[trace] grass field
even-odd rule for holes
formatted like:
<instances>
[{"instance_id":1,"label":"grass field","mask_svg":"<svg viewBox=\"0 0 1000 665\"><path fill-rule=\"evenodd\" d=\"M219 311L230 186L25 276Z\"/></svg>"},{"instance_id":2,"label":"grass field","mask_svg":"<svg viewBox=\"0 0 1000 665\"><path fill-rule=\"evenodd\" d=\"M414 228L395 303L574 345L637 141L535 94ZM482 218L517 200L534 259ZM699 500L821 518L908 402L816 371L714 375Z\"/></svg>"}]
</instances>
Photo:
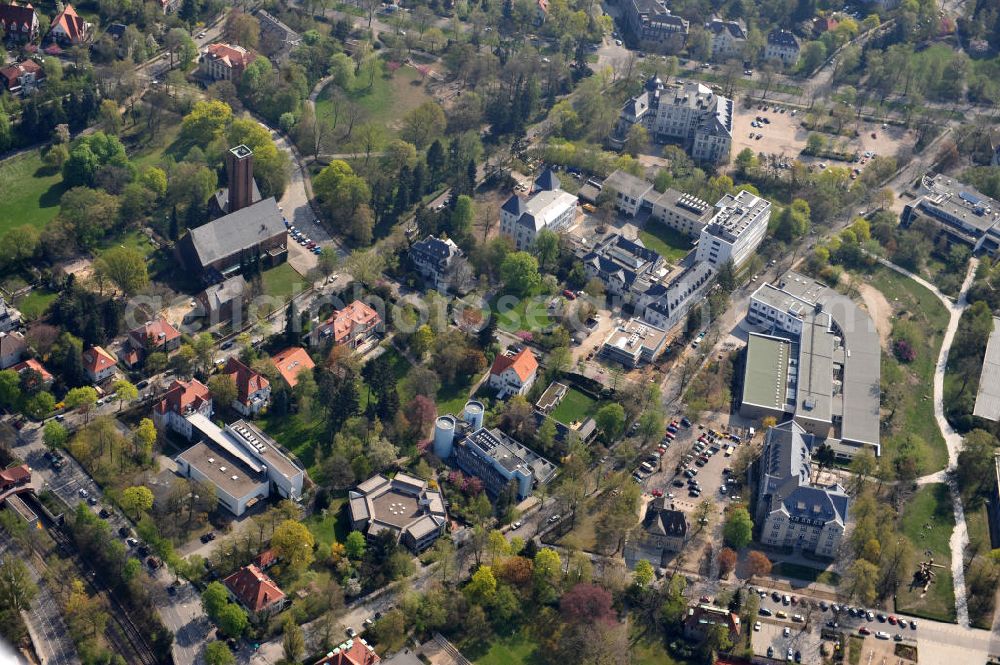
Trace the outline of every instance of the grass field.
<instances>
[{"instance_id":1,"label":"grass field","mask_svg":"<svg viewBox=\"0 0 1000 665\"><path fill-rule=\"evenodd\" d=\"M347 99L359 107L364 121L387 129L393 137L400 131L403 117L410 110L431 99L423 87L419 73L411 67L401 67L390 79L383 76L384 66L383 62L369 87L368 70L363 70L346 93ZM331 84L321 92L316 103L317 120L332 128L334 112L332 96L338 86ZM322 142L322 151L327 152L355 152L350 146L350 140L343 140L342 125L338 122L337 129L328 132ZM341 110L340 121L345 118Z\"/></svg>"},{"instance_id":2,"label":"grass field","mask_svg":"<svg viewBox=\"0 0 1000 665\"><path fill-rule=\"evenodd\" d=\"M954 527L954 519L949 489L943 482L922 487L906 505L900 524L900 532L911 541L916 556L922 560L927 550L931 552L935 563L945 567L935 569L936 577L927 594L921 598L922 587L910 588L909 582L898 591L896 598L896 611L942 621L955 621L956 616L953 583L950 567L950 553L949 540Z\"/></svg>"},{"instance_id":3,"label":"grass field","mask_svg":"<svg viewBox=\"0 0 1000 665\"><path fill-rule=\"evenodd\" d=\"M840 582L840 575L832 571L824 570L803 565L787 562L779 562L773 566L773 574L785 576L798 580L810 582L816 582L832 586L838 586Z\"/></svg>"},{"instance_id":4,"label":"grass field","mask_svg":"<svg viewBox=\"0 0 1000 665\"><path fill-rule=\"evenodd\" d=\"M307 286L299 275L287 262L263 272L262 276L263 290L266 295L287 300L294 294L304 290Z\"/></svg>"},{"instance_id":5,"label":"grass field","mask_svg":"<svg viewBox=\"0 0 1000 665\"><path fill-rule=\"evenodd\" d=\"M16 300L15 305L28 319L36 319L41 317L45 312L51 303L57 298L57 294L43 287L34 289L26 296Z\"/></svg>"},{"instance_id":6,"label":"grass field","mask_svg":"<svg viewBox=\"0 0 1000 665\"><path fill-rule=\"evenodd\" d=\"M550 414L556 421L569 425L575 422L581 421L593 414L596 406L596 401L578 390L570 388L563 399Z\"/></svg>"},{"instance_id":7,"label":"grass field","mask_svg":"<svg viewBox=\"0 0 1000 665\"><path fill-rule=\"evenodd\" d=\"M915 282L887 268L879 267L872 274L861 276L882 293L893 308L895 317L911 319L923 332L926 340L925 348L920 349L916 359L911 363L901 366L912 388L903 392L903 398L893 422L895 432L910 432L919 436L925 444L923 454L925 462L922 474L944 469L947 463L947 448L933 415L933 373L945 329L949 319L948 312L934 294ZM891 456L894 452L892 436L883 438L883 454ZM883 366L896 361L883 349Z\"/></svg>"},{"instance_id":8,"label":"grass field","mask_svg":"<svg viewBox=\"0 0 1000 665\"><path fill-rule=\"evenodd\" d=\"M508 636L501 636L494 640L481 655L472 658L475 665L527 665L537 663L540 659L535 657L537 645L525 629Z\"/></svg>"},{"instance_id":9,"label":"grass field","mask_svg":"<svg viewBox=\"0 0 1000 665\"><path fill-rule=\"evenodd\" d=\"M41 228L48 224L58 213L59 200L65 189L62 183L62 177L59 170L49 172L44 165L39 150L35 150L0 162L0 181L4 182L7 193L4 198L4 203L0 208L0 235L12 228L25 225Z\"/></svg>"},{"instance_id":10,"label":"grass field","mask_svg":"<svg viewBox=\"0 0 1000 665\"><path fill-rule=\"evenodd\" d=\"M545 295L537 292L525 297L518 297L507 294L498 294L489 305L497 318L497 326L504 331L513 333L521 331L538 332L546 329L555 323L549 314L547 306L548 302L561 296Z\"/></svg>"},{"instance_id":11,"label":"grass field","mask_svg":"<svg viewBox=\"0 0 1000 665\"><path fill-rule=\"evenodd\" d=\"M688 236L662 224L652 222L639 232L639 236L645 246L657 252L671 263L677 263L692 250L692 240Z\"/></svg>"},{"instance_id":12,"label":"grass field","mask_svg":"<svg viewBox=\"0 0 1000 665\"><path fill-rule=\"evenodd\" d=\"M332 499L326 511L326 515L314 514L308 518L304 522L317 543L324 543L329 545L335 542L344 542L350 530L347 517L342 507L348 502L346 496Z\"/></svg>"},{"instance_id":13,"label":"grass field","mask_svg":"<svg viewBox=\"0 0 1000 665\"><path fill-rule=\"evenodd\" d=\"M437 392L435 400L439 414L461 414L467 401L470 399L469 393L472 387L471 379L469 384L460 384L442 385Z\"/></svg>"},{"instance_id":14,"label":"grass field","mask_svg":"<svg viewBox=\"0 0 1000 665\"><path fill-rule=\"evenodd\" d=\"M295 454L310 474L315 475L315 450L320 438L325 434L325 425L320 415L312 421L303 418L298 414L291 414L283 417L269 417L258 421L265 431Z\"/></svg>"}]
</instances>

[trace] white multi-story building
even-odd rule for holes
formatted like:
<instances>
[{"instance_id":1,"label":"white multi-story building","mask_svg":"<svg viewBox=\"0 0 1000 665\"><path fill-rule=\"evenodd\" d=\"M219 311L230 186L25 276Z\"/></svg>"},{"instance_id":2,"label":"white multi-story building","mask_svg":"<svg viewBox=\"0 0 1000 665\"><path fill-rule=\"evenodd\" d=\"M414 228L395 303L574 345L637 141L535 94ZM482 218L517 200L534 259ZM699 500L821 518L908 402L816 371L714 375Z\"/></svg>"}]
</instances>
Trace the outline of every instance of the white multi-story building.
<instances>
[{"instance_id":1,"label":"white multi-story building","mask_svg":"<svg viewBox=\"0 0 1000 665\"><path fill-rule=\"evenodd\" d=\"M702 231L712 218L713 214L713 208L709 203L694 196L668 187L664 193L658 193L652 190L647 196L647 200L651 208L650 218L680 232L692 237L699 237Z\"/></svg>"},{"instance_id":2,"label":"white multi-story building","mask_svg":"<svg viewBox=\"0 0 1000 665\"><path fill-rule=\"evenodd\" d=\"M661 143L671 140L680 140L694 160L701 162L714 163L724 163L729 160L732 141L733 119L734 109L732 99L715 94L709 87L691 81L681 86L665 86L659 78L655 76L646 82L644 91L628 101L622 110L612 138L613 142L623 143L632 125L641 124L647 129L654 140Z\"/></svg>"},{"instance_id":3,"label":"white multi-story building","mask_svg":"<svg viewBox=\"0 0 1000 665\"><path fill-rule=\"evenodd\" d=\"M775 60L779 61L786 67L793 67L798 61L800 53L800 45L798 40L793 33L785 30L772 30L768 35L764 53L765 60Z\"/></svg>"},{"instance_id":4,"label":"white multi-story building","mask_svg":"<svg viewBox=\"0 0 1000 665\"><path fill-rule=\"evenodd\" d=\"M746 47L747 35L745 24L742 20L732 21L726 21L715 18L706 25L706 29L711 35L711 56L714 60L721 61L732 59L742 58Z\"/></svg>"},{"instance_id":5,"label":"white multi-story building","mask_svg":"<svg viewBox=\"0 0 1000 665\"><path fill-rule=\"evenodd\" d=\"M514 194L502 206L500 216L500 230L501 234L512 239L517 250L526 250L532 247L539 232L545 229L556 231L568 227L575 220L577 197L561 190L558 180L551 171L547 171L535 181L534 191L527 199Z\"/></svg>"},{"instance_id":6,"label":"white multi-story building","mask_svg":"<svg viewBox=\"0 0 1000 665\"><path fill-rule=\"evenodd\" d=\"M220 504L238 517L256 502L274 495L284 499L299 500L302 495L305 471L279 448L276 442L250 423L240 420L221 428L210 420L205 414L195 411L184 417L191 433L190 437L199 441L176 457L179 474L186 477L213 484Z\"/></svg>"},{"instance_id":7,"label":"white multi-story building","mask_svg":"<svg viewBox=\"0 0 1000 665\"><path fill-rule=\"evenodd\" d=\"M813 437L794 421L788 421L767 431L761 460L756 522L761 525L760 541L767 545L790 548L827 558L833 558L845 533L850 498L839 484L821 485L812 482L811 467L811 448L814 442Z\"/></svg>"},{"instance_id":8,"label":"white multi-story building","mask_svg":"<svg viewBox=\"0 0 1000 665\"><path fill-rule=\"evenodd\" d=\"M523 395L528 392L537 377L538 363L532 351L526 347L516 353L510 349L498 355L491 368L489 379L489 386L497 391L497 398L502 399L515 395Z\"/></svg>"},{"instance_id":9,"label":"white multi-story building","mask_svg":"<svg viewBox=\"0 0 1000 665\"><path fill-rule=\"evenodd\" d=\"M726 194L715 205L716 213L701 232L696 258L697 261L705 261L717 268L730 261L737 267L741 266L752 254L760 244L765 235L771 214L771 202L743 189L735 195Z\"/></svg>"}]
</instances>

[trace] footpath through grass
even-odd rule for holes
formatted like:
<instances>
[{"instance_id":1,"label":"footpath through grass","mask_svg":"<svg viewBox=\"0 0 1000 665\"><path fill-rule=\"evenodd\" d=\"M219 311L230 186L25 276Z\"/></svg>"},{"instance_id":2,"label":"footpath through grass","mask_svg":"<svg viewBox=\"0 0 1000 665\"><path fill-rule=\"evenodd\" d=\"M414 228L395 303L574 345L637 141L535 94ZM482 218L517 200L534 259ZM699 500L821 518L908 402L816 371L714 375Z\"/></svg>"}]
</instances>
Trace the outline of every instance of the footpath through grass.
<instances>
[{"instance_id":1,"label":"footpath through grass","mask_svg":"<svg viewBox=\"0 0 1000 665\"><path fill-rule=\"evenodd\" d=\"M882 293L893 308L893 320L908 319L923 332L926 344L919 350L915 361L905 364L897 363L890 349L883 349L882 358L883 375L888 375L887 365L897 364L903 373L907 388L901 391L901 399L891 423L892 432L898 434L906 432L917 435L923 442L924 475L945 468L948 460L947 448L933 415L933 376L943 337L949 318L947 310L934 294L913 280L882 266L877 266L871 274L859 276ZM891 458L895 451L893 436L883 437L883 454Z\"/></svg>"},{"instance_id":2,"label":"footpath through grass","mask_svg":"<svg viewBox=\"0 0 1000 665\"><path fill-rule=\"evenodd\" d=\"M907 578L896 595L896 611L940 621L955 622L956 616L949 541L954 527L954 520L950 492L946 484L938 483L922 487L907 504L903 513L899 530L911 543L917 559L914 564L926 559L928 551L935 564L943 567L934 567L935 578L925 596L922 587L912 586Z\"/></svg>"}]
</instances>

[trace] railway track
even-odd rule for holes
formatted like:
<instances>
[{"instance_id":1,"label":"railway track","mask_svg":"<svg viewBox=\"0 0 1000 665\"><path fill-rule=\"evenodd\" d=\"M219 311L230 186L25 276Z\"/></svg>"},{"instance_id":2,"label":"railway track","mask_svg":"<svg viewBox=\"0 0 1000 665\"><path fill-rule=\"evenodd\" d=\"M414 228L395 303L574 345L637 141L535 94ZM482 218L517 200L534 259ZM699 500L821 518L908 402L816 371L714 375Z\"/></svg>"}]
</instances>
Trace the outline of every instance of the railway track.
<instances>
[{"instance_id":1,"label":"railway track","mask_svg":"<svg viewBox=\"0 0 1000 665\"><path fill-rule=\"evenodd\" d=\"M36 497L29 493L21 496L36 514L58 547L66 554L81 573L80 577L95 595L104 598L109 608L111 621L105 629L105 635L118 653L122 655L130 665L162 665L160 661L111 589L100 581L95 570L82 560L75 546L59 525L52 521ZM38 556L41 563L40 573L47 567L42 557Z\"/></svg>"}]
</instances>

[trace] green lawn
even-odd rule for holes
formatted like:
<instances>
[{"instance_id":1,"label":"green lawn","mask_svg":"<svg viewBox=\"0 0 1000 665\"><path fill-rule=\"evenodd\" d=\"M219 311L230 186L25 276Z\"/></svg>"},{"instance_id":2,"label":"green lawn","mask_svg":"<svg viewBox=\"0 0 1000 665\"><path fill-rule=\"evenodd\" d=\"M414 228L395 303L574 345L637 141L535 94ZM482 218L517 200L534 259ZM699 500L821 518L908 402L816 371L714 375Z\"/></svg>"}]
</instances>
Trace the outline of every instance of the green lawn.
<instances>
[{"instance_id":1,"label":"green lawn","mask_svg":"<svg viewBox=\"0 0 1000 665\"><path fill-rule=\"evenodd\" d=\"M120 246L138 250L147 258L156 250L148 236L140 231L135 230L130 232L125 235L114 240L110 240L105 242L95 250L95 254L99 257L112 248Z\"/></svg>"},{"instance_id":2,"label":"green lawn","mask_svg":"<svg viewBox=\"0 0 1000 665\"><path fill-rule=\"evenodd\" d=\"M12 228L25 225L41 228L48 224L58 213L59 200L65 189L62 183L62 177L59 171L49 171L42 161L40 151L35 150L0 162L0 181L4 182L7 193L0 209L0 235Z\"/></svg>"},{"instance_id":3,"label":"green lawn","mask_svg":"<svg viewBox=\"0 0 1000 665\"><path fill-rule=\"evenodd\" d=\"M895 316L908 318L915 322L924 332L926 343L912 363L901 366L913 389L905 391L893 423L896 432L908 432L918 435L923 442L924 474L943 469L947 464L947 448L933 415L933 373L944 331L949 319L948 312L935 295L912 280L884 267L877 267L872 274L860 276L881 292L893 307ZM883 454L891 457L895 451L893 437L883 437ZM888 350L883 349L882 365L895 362Z\"/></svg>"},{"instance_id":4,"label":"green lawn","mask_svg":"<svg viewBox=\"0 0 1000 665\"><path fill-rule=\"evenodd\" d=\"M596 401L578 390L570 388L563 399L552 412L551 415L556 421L569 425L575 422L582 421L594 413L596 405Z\"/></svg>"},{"instance_id":5,"label":"green lawn","mask_svg":"<svg viewBox=\"0 0 1000 665\"><path fill-rule=\"evenodd\" d=\"M347 497L340 497L331 500L330 504L327 509L325 517L319 514L314 514L304 521L317 543L324 543L329 545L335 542L344 543L350 530L346 514L343 508L347 501Z\"/></svg>"},{"instance_id":6,"label":"green lawn","mask_svg":"<svg viewBox=\"0 0 1000 665\"><path fill-rule=\"evenodd\" d=\"M28 295L16 300L15 305L28 319L36 319L41 317L45 312L53 301L57 298L57 294L43 287L32 290Z\"/></svg>"},{"instance_id":7,"label":"green lawn","mask_svg":"<svg viewBox=\"0 0 1000 665\"><path fill-rule=\"evenodd\" d=\"M360 108L363 121L386 129L393 137L401 129L402 119L408 111L431 99L421 82L420 74L410 66L401 67L391 78L384 77L385 64L379 59L380 69L376 73L370 87L367 67L361 71L345 97ZM317 120L329 127L333 127L334 107L332 99L334 91L340 89L332 83L320 93L316 103ZM322 149L326 152L353 152L349 139L345 140L342 128L347 125L338 122L337 128L327 132L323 139ZM344 121L344 114L341 108L340 121Z\"/></svg>"},{"instance_id":8,"label":"green lawn","mask_svg":"<svg viewBox=\"0 0 1000 665\"><path fill-rule=\"evenodd\" d=\"M639 232L639 236L645 246L657 252L671 263L677 263L692 250L692 239L686 235L657 222L649 222L644 229Z\"/></svg>"},{"instance_id":9,"label":"green lawn","mask_svg":"<svg viewBox=\"0 0 1000 665\"><path fill-rule=\"evenodd\" d=\"M810 582L816 582L832 586L838 586L840 582L840 575L832 571L824 570L803 565L787 562L779 562L774 565L773 573L777 575L783 575L798 580Z\"/></svg>"},{"instance_id":10,"label":"green lawn","mask_svg":"<svg viewBox=\"0 0 1000 665\"><path fill-rule=\"evenodd\" d=\"M521 298L507 294L498 295L490 305L497 318L497 326L506 332L515 333L520 331L539 332L551 326L554 322L547 309L547 303L558 296L546 295L538 293Z\"/></svg>"},{"instance_id":11,"label":"green lawn","mask_svg":"<svg viewBox=\"0 0 1000 665\"><path fill-rule=\"evenodd\" d=\"M437 409L439 414L456 414L460 415L466 403L470 398L469 393L473 384L460 384L442 385L436 395L436 399Z\"/></svg>"},{"instance_id":12,"label":"green lawn","mask_svg":"<svg viewBox=\"0 0 1000 665\"><path fill-rule=\"evenodd\" d=\"M286 301L293 295L306 289L308 285L304 281L291 265L285 262L262 273L264 295L279 298Z\"/></svg>"},{"instance_id":13,"label":"green lawn","mask_svg":"<svg viewBox=\"0 0 1000 665\"><path fill-rule=\"evenodd\" d=\"M281 417L269 416L257 422L273 438L279 441L298 457L299 461L304 465L309 473L315 475L315 451L325 433L325 424L320 416L310 422L296 413Z\"/></svg>"},{"instance_id":14,"label":"green lawn","mask_svg":"<svg viewBox=\"0 0 1000 665\"><path fill-rule=\"evenodd\" d=\"M641 638L633 641L631 651L631 661L632 665L682 665L682 661L679 661L670 656L663 644L654 636Z\"/></svg>"},{"instance_id":15,"label":"green lawn","mask_svg":"<svg viewBox=\"0 0 1000 665\"><path fill-rule=\"evenodd\" d=\"M537 645L525 629L508 636L499 637L490 644L484 653L472 661L478 665L526 665L536 662L534 655Z\"/></svg>"},{"instance_id":16,"label":"green lawn","mask_svg":"<svg viewBox=\"0 0 1000 665\"><path fill-rule=\"evenodd\" d=\"M956 616L953 584L950 566L950 553L949 540L954 527L954 519L949 489L943 482L922 487L906 505L900 524L900 532L911 541L917 560L914 564L923 559L926 551L930 551L935 563L945 567L935 569L936 576L927 594L921 598L922 587L911 587L908 580L899 590L896 597L896 611L942 621L955 621Z\"/></svg>"}]
</instances>

